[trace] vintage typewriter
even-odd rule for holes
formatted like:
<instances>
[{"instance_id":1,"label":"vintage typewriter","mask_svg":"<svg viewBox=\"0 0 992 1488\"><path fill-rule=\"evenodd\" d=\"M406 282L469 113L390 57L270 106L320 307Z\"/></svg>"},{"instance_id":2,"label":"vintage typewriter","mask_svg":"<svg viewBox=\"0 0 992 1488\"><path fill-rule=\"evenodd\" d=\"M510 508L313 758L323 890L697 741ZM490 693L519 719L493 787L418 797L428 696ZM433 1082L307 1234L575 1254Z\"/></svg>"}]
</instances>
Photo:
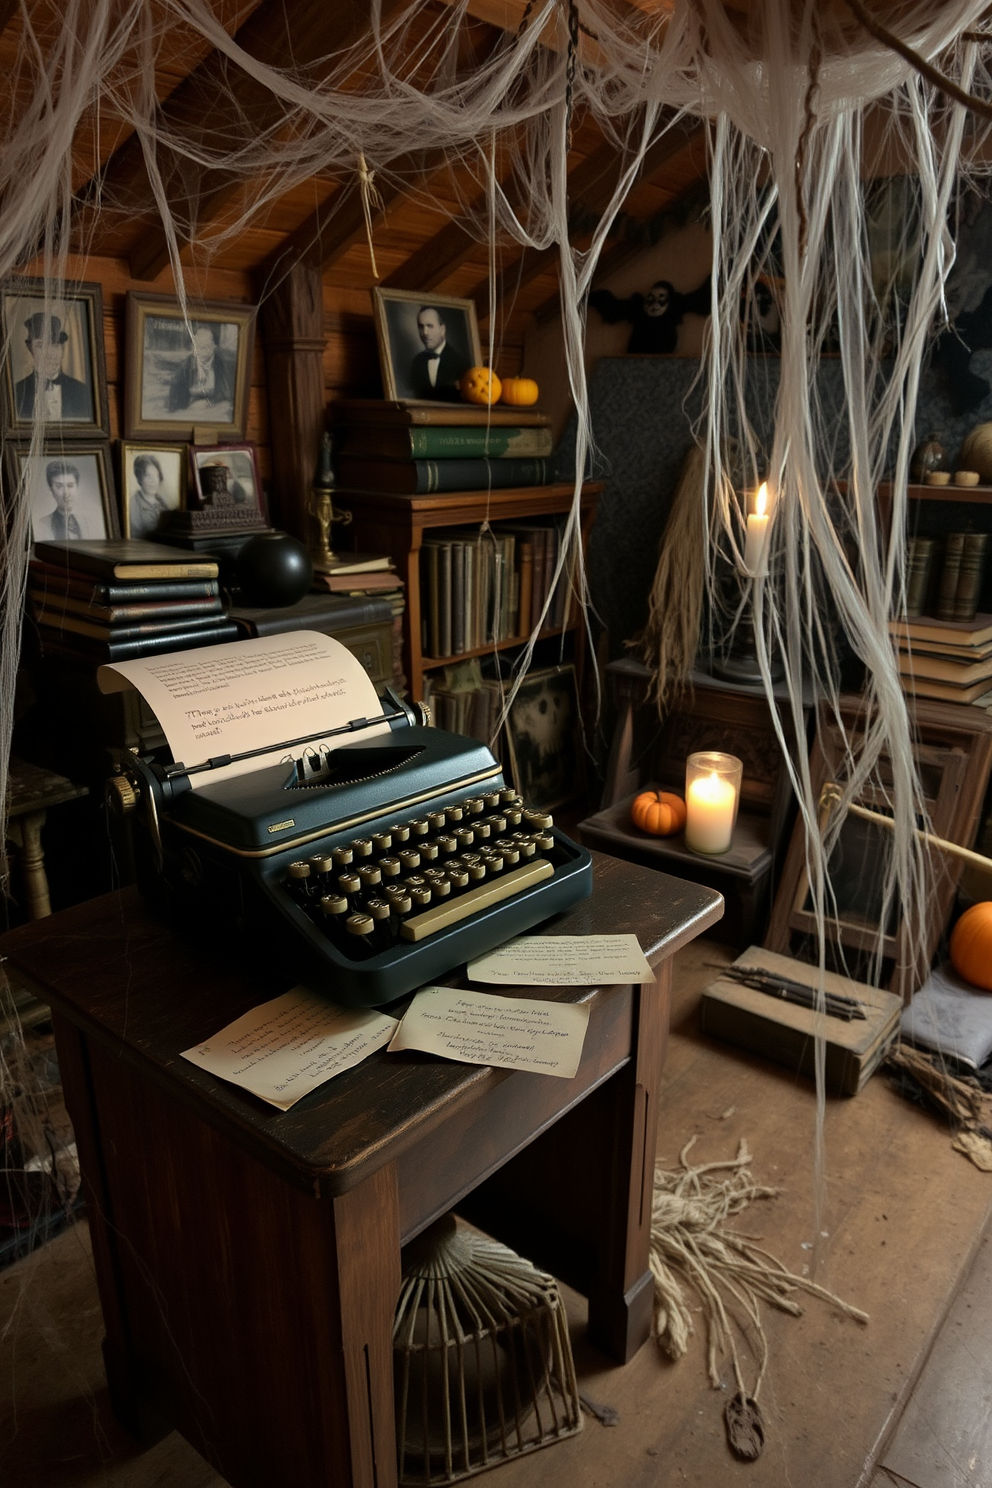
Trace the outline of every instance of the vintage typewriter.
<instances>
[{"instance_id":1,"label":"vintage typewriter","mask_svg":"<svg viewBox=\"0 0 992 1488\"><path fill-rule=\"evenodd\" d=\"M379 717L352 719L314 750L304 738L286 742L286 758L231 779L208 779L232 761L229 755L194 766L129 755L108 786L110 803L140 820L139 883L148 895L167 899L180 916L228 925L315 989L344 1006L381 1006L535 925L587 895L591 888L591 856L558 830L547 812L531 810L505 779L489 748L470 739L429 727L416 710L387 690Z\"/></svg>"}]
</instances>

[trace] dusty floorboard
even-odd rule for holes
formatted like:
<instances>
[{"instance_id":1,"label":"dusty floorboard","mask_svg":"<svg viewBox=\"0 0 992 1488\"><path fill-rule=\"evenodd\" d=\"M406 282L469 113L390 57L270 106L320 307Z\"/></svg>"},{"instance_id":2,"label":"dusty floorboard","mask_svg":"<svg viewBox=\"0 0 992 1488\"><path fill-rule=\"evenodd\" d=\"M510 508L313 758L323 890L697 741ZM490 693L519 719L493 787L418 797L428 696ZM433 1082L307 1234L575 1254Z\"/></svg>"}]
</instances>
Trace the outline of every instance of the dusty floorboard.
<instances>
[{"instance_id":1,"label":"dusty floorboard","mask_svg":"<svg viewBox=\"0 0 992 1488\"><path fill-rule=\"evenodd\" d=\"M694 1021L697 990L714 974L707 963L730 958L725 948L703 941L683 951L663 1093L658 1155L669 1166L694 1134L693 1162L726 1160L747 1140L756 1178L783 1190L737 1220L792 1271L810 1267L819 1229L818 1281L872 1315L864 1328L827 1303L811 1298L799 1320L765 1311L771 1356L761 1396L767 1423L766 1453L755 1465L738 1464L727 1452L722 1420L725 1393L708 1388L700 1336L682 1362L673 1366L650 1344L625 1368L611 1367L584 1343L582 1299L568 1297L582 1390L591 1400L617 1408L621 1422L610 1428L589 1417L581 1435L498 1470L504 1488L672 1488L683 1483L715 1488L853 1488L871 1479L877 1458L920 1488L961 1488L982 1478L911 1475L921 1438L890 1438L981 1237L992 1194L992 1181L951 1150L946 1131L896 1097L877 1076L855 1100L829 1100L825 1111L827 1195L820 1220L815 1217L813 1173L815 1114L811 1086L756 1059L701 1038ZM22 1488L219 1488L222 1482L175 1433L144 1454L134 1448L109 1411L100 1355L101 1324L84 1224L0 1276L0 1398L4 1403L0 1440L3 1482ZM962 1335L965 1359L985 1366L988 1328ZM942 1439L966 1452L970 1445L945 1422ZM753 1383L752 1360L744 1353L745 1381Z\"/></svg>"}]
</instances>

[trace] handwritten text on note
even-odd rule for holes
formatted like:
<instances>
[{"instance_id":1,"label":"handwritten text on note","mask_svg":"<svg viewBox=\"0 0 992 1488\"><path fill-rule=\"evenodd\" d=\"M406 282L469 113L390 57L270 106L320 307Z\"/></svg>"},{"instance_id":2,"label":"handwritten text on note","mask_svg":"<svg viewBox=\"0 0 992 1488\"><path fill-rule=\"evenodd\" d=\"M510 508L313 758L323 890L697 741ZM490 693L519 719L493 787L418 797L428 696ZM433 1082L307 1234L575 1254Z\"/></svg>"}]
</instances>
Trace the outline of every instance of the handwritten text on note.
<instances>
[{"instance_id":1,"label":"handwritten text on note","mask_svg":"<svg viewBox=\"0 0 992 1488\"><path fill-rule=\"evenodd\" d=\"M588 1006L520 999L433 986L420 989L388 1046L390 1051L413 1049L468 1063L523 1070L570 1079L578 1069L589 1013Z\"/></svg>"}]
</instances>

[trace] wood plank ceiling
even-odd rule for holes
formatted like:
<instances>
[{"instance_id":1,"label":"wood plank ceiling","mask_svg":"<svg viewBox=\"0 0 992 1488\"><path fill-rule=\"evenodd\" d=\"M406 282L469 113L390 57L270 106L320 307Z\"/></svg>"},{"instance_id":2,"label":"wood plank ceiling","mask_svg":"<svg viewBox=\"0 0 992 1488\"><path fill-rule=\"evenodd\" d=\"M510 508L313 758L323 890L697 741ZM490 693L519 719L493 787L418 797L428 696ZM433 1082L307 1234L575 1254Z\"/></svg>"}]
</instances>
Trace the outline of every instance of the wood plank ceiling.
<instances>
[{"instance_id":1,"label":"wood plank ceiling","mask_svg":"<svg viewBox=\"0 0 992 1488\"><path fill-rule=\"evenodd\" d=\"M208 251L211 267L251 273L260 291L275 272L298 257L320 267L327 287L345 290L368 289L370 266L357 173L347 179L319 176L294 185L255 213L247 228L225 236L224 228L243 219L246 191L234 173L199 168L159 153L165 188L182 183L176 215L185 265L195 265ZM398 288L431 289L474 298L485 321L490 263L476 226L484 201L480 184L463 165L428 154L411 154L392 161L376 182L383 200L373 222L380 281ZM76 200L73 234L75 251L124 259L136 284L153 281L169 263L167 241L153 197L140 140L127 119L104 101L82 120L74 141L73 178ZM158 53L155 88L162 123L191 143L215 152L238 140L248 118L257 137L281 124L281 106L271 93L199 37L173 26ZM218 20L244 50L276 67L300 67L301 58L336 59L368 30L368 4L354 0L212 0ZM705 153L701 127L680 125L653 147L626 209L627 220L648 225L705 176ZM496 301L502 308L501 334L517 341L528 318L547 313L557 301L556 254L504 242L498 247ZM618 171L618 150L588 121L577 121L569 163L571 217L579 244L608 199ZM526 0L471 0L471 24L463 27L464 65L489 55L520 22ZM15 0L0 0L0 66L18 91L18 50L24 39L25 13ZM64 24L58 0L27 0L29 23L42 45ZM449 8L444 0L431 0L423 23L444 23ZM401 12L409 0L382 0L384 17ZM317 61L303 70L319 82L322 65ZM158 0L148 0L154 20Z\"/></svg>"}]
</instances>

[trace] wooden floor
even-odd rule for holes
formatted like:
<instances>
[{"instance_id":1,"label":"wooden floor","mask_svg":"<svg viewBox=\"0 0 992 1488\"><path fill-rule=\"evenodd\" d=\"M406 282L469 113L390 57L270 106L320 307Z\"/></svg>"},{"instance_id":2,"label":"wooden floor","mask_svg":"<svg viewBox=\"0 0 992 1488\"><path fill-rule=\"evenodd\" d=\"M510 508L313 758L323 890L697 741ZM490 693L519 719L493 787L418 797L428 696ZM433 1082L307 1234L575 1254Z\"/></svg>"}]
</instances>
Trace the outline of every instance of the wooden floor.
<instances>
[{"instance_id":1,"label":"wooden floor","mask_svg":"<svg viewBox=\"0 0 992 1488\"><path fill-rule=\"evenodd\" d=\"M582 1299L567 1298L581 1387L590 1402L617 1410L620 1424L610 1427L590 1414L582 1434L496 1471L499 1488L650 1488L699 1483L704 1488L948 1488L992 1488L992 1244L983 1237L992 1202L992 1180L951 1150L948 1136L934 1120L897 1098L877 1076L855 1100L828 1100L825 1119L827 1186L823 1212L815 1218L812 1173L814 1103L810 1086L756 1059L701 1038L695 1018L699 990L731 952L701 941L678 957L672 1039L664 1077L658 1157L673 1167L684 1144L694 1135L693 1162L722 1160L747 1139L757 1179L783 1190L736 1221L794 1271L809 1267L823 1285L871 1314L867 1327L850 1320L830 1304L811 1299L800 1319L766 1312L771 1358L760 1398L766 1420L766 1449L757 1464L741 1465L727 1453L722 1421L725 1393L707 1386L700 1336L676 1366L649 1344L624 1368L612 1367L584 1343ZM84 1223L0 1276L0 1482L13 1488L222 1488L217 1476L175 1433L146 1453L136 1451L110 1413L100 1362L101 1323Z\"/></svg>"}]
</instances>

